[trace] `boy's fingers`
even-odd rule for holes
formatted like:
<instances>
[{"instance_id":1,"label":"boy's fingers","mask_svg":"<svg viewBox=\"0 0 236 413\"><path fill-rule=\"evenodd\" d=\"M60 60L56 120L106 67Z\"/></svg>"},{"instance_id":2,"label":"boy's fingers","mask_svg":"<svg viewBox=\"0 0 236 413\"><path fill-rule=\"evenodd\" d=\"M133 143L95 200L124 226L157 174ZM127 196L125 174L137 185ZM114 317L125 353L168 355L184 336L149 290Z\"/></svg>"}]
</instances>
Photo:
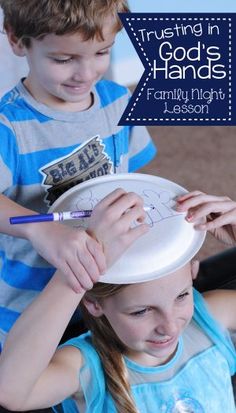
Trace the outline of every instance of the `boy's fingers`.
<instances>
[{"instance_id":1,"label":"boy's fingers","mask_svg":"<svg viewBox=\"0 0 236 413\"><path fill-rule=\"evenodd\" d=\"M139 221L137 222L142 222L144 221L146 217L146 213L143 208L142 206L137 206L127 210L127 212L122 216L121 221L122 225L123 225L127 228L129 228L132 222Z\"/></svg>"},{"instance_id":2,"label":"boy's fingers","mask_svg":"<svg viewBox=\"0 0 236 413\"><path fill-rule=\"evenodd\" d=\"M126 191L121 188L117 188L117 189L113 191L102 199L95 207L94 209L101 208L105 209L115 202L122 196L127 193L126 192Z\"/></svg>"},{"instance_id":3,"label":"boy's fingers","mask_svg":"<svg viewBox=\"0 0 236 413\"><path fill-rule=\"evenodd\" d=\"M85 272L86 271L81 270L75 274L75 276L77 279L82 288L87 291L88 290L90 290L93 286L93 282L89 275Z\"/></svg>"},{"instance_id":4,"label":"boy's fingers","mask_svg":"<svg viewBox=\"0 0 236 413\"><path fill-rule=\"evenodd\" d=\"M87 250L82 254L78 255L78 260L74 265L74 271L75 275L79 280L83 288L87 289L91 289L93 285L94 282L97 281L100 275L100 271L95 260L88 250Z\"/></svg>"},{"instance_id":5,"label":"boy's fingers","mask_svg":"<svg viewBox=\"0 0 236 413\"><path fill-rule=\"evenodd\" d=\"M61 269L64 273L66 277L74 287L75 289L78 288L82 287L83 290L91 289L93 285L92 279L91 281L90 276L86 270L86 269L83 264L83 261L78 255L77 260L75 256L73 259L67 260L66 259L65 264ZM97 270L98 271L96 265L95 267L95 271ZM94 261L92 258L90 262ZM72 278L74 278L74 281L72 281ZM84 256L86 255L84 252Z\"/></svg>"},{"instance_id":6,"label":"boy's fingers","mask_svg":"<svg viewBox=\"0 0 236 413\"><path fill-rule=\"evenodd\" d=\"M87 241L87 246L88 250L94 259L98 268L98 275L99 275L103 274L106 270L106 260L102 247L98 242L93 239L89 238ZM94 278L93 281L97 281L97 276L95 280Z\"/></svg>"},{"instance_id":7,"label":"boy's fingers","mask_svg":"<svg viewBox=\"0 0 236 413\"><path fill-rule=\"evenodd\" d=\"M73 290L76 293L83 293L84 291L84 290L78 280L75 276L73 272L71 271L70 267L66 265L67 266L61 267L60 266L60 270L64 275L68 284Z\"/></svg>"},{"instance_id":8,"label":"boy's fingers","mask_svg":"<svg viewBox=\"0 0 236 413\"><path fill-rule=\"evenodd\" d=\"M145 234L149 231L149 226L146 224L141 224L136 227L130 229L129 231L125 236L126 245L128 246L130 245L136 240Z\"/></svg>"},{"instance_id":9,"label":"boy's fingers","mask_svg":"<svg viewBox=\"0 0 236 413\"><path fill-rule=\"evenodd\" d=\"M123 194L118 200L117 198L116 202L112 205L111 204L109 214L111 221L116 221L126 213L128 213L130 209L138 207L142 207L143 209L143 199L135 193L131 192Z\"/></svg>"}]
</instances>

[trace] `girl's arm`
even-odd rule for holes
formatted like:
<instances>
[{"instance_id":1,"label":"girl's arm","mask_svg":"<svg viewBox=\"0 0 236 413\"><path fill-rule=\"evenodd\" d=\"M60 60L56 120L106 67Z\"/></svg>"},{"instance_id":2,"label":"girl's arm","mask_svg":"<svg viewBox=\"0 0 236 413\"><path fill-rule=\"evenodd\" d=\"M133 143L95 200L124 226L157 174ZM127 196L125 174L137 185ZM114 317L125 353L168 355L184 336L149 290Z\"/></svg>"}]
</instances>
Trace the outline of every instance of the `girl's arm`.
<instances>
[{"instance_id":1,"label":"girl's arm","mask_svg":"<svg viewBox=\"0 0 236 413\"><path fill-rule=\"evenodd\" d=\"M236 202L225 196L217 196L205 194L199 191L194 191L178 198L177 210L187 212L186 220L193 223L198 230L206 230L212 233L215 237L217 239L228 245L236 245ZM203 293L212 313L219 322L228 329L236 329L236 291L232 290L217 290L211 291ZM205 218L205 223L198 224L198 220Z\"/></svg>"},{"instance_id":2,"label":"girl's arm","mask_svg":"<svg viewBox=\"0 0 236 413\"><path fill-rule=\"evenodd\" d=\"M82 364L82 359L80 351L72 347L63 348L54 353L69 321L76 308L84 295L84 291L77 295L61 276L58 270L44 290L19 318L11 330L4 346L3 352L0 358L0 404L9 409L18 411L36 409L52 406L76 392L79 386L78 374ZM128 193L118 188L102 200L95 208L91 217L88 231L97 238L103 249L109 266L139 237L149 229L143 222L145 215L142 198L133 193ZM135 229L131 224L135 221L142 222ZM91 285L98 280L94 275L91 279Z\"/></svg>"},{"instance_id":3,"label":"girl's arm","mask_svg":"<svg viewBox=\"0 0 236 413\"><path fill-rule=\"evenodd\" d=\"M78 372L81 366L82 360L79 350L70 347L60 350L53 356L66 327L71 317L82 298L83 294L76 294L57 273L56 273L39 297L26 309L14 326L6 341L0 360L0 405L12 410L29 410L52 406L75 392L78 388Z\"/></svg>"},{"instance_id":4,"label":"girl's arm","mask_svg":"<svg viewBox=\"0 0 236 413\"><path fill-rule=\"evenodd\" d=\"M212 314L220 323L222 325L226 328L232 330L236 330L236 316L235 318L236 310L236 290L226 290L220 289L216 290L208 291L203 294L207 302L209 307Z\"/></svg>"},{"instance_id":5,"label":"girl's arm","mask_svg":"<svg viewBox=\"0 0 236 413\"><path fill-rule=\"evenodd\" d=\"M215 238L224 243L230 245L236 245L236 202L225 196L219 196L209 195L196 190L185 195L181 196L177 199L177 205L176 209L181 212L187 211L186 220L194 224L196 229L211 232ZM199 224L199 219L201 219L205 217L205 223Z\"/></svg>"}]
</instances>

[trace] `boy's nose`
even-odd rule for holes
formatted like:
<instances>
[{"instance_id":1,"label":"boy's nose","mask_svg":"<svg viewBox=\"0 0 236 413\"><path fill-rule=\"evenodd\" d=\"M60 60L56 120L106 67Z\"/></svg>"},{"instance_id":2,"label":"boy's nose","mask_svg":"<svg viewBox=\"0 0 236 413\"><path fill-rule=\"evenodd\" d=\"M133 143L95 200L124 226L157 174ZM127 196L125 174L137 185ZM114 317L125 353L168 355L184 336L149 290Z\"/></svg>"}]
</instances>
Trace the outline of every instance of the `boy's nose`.
<instances>
[{"instance_id":1,"label":"boy's nose","mask_svg":"<svg viewBox=\"0 0 236 413\"><path fill-rule=\"evenodd\" d=\"M88 63L84 64L79 64L76 70L73 75L73 79L76 81L81 82L81 81L86 82L94 80L94 69L91 63Z\"/></svg>"}]
</instances>

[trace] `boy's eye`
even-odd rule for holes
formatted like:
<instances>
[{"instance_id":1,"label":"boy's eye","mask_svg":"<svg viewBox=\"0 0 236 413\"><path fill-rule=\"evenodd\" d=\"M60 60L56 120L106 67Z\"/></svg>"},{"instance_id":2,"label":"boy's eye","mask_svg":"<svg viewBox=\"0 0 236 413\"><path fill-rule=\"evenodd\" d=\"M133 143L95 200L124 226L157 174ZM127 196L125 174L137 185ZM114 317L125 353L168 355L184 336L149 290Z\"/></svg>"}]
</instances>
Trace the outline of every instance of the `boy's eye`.
<instances>
[{"instance_id":1,"label":"boy's eye","mask_svg":"<svg viewBox=\"0 0 236 413\"><path fill-rule=\"evenodd\" d=\"M74 59L71 57L69 58L53 58L53 61L59 64L65 64L70 62Z\"/></svg>"},{"instance_id":2,"label":"boy's eye","mask_svg":"<svg viewBox=\"0 0 236 413\"><path fill-rule=\"evenodd\" d=\"M100 56L105 55L106 55L110 54L110 50L112 49L107 49L102 51L101 51L96 54L98 55L102 55Z\"/></svg>"}]
</instances>

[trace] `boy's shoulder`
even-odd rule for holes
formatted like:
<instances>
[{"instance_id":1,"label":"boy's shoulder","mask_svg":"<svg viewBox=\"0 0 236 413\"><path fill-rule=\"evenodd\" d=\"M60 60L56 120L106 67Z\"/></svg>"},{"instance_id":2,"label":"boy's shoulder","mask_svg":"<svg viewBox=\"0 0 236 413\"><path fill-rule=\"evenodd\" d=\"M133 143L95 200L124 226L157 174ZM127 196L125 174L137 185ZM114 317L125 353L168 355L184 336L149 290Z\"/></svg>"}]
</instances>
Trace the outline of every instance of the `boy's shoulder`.
<instances>
[{"instance_id":1,"label":"boy's shoulder","mask_svg":"<svg viewBox=\"0 0 236 413\"><path fill-rule=\"evenodd\" d=\"M14 88L7 92L1 97L0 102L0 124L2 129L2 125L6 126L11 129L11 126L12 122L17 122L15 121L19 120L25 116L21 101L19 92L15 86Z\"/></svg>"},{"instance_id":2,"label":"boy's shoulder","mask_svg":"<svg viewBox=\"0 0 236 413\"><path fill-rule=\"evenodd\" d=\"M0 114L1 114L7 118L11 118L13 114L13 113L18 112L23 109L23 100L21 95L16 85L14 88L7 92L1 97L0 102Z\"/></svg>"},{"instance_id":3,"label":"boy's shoulder","mask_svg":"<svg viewBox=\"0 0 236 413\"><path fill-rule=\"evenodd\" d=\"M3 112L9 107L12 105L14 106L18 104L20 99L20 94L18 88L17 90L17 86L15 86L15 87L8 91L1 97L0 102L0 111Z\"/></svg>"},{"instance_id":4,"label":"boy's shoulder","mask_svg":"<svg viewBox=\"0 0 236 413\"><path fill-rule=\"evenodd\" d=\"M130 92L128 88L117 83L113 81L105 79L102 79L97 83L95 87L100 99L102 106L105 106L112 103L113 102L119 100L124 100L122 99L128 100L130 96Z\"/></svg>"},{"instance_id":5,"label":"boy's shoulder","mask_svg":"<svg viewBox=\"0 0 236 413\"><path fill-rule=\"evenodd\" d=\"M11 124L11 122L26 121L31 120L35 118L39 118L41 115L30 105L26 101L21 91L19 82L14 88L7 92L0 99L0 120L4 123Z\"/></svg>"}]
</instances>

